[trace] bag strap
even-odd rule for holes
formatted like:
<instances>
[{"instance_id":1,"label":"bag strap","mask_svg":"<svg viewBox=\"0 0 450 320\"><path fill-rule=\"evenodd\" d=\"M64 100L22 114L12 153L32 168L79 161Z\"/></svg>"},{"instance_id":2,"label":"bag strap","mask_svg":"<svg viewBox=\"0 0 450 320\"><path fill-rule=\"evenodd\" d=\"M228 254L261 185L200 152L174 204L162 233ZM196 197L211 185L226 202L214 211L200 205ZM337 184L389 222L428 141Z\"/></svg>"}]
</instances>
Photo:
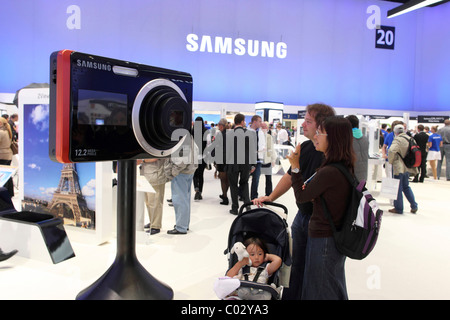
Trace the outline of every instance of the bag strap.
<instances>
[{"instance_id":1,"label":"bag strap","mask_svg":"<svg viewBox=\"0 0 450 320\"><path fill-rule=\"evenodd\" d=\"M406 156L410 150L411 148L411 140L412 138L409 139L405 136L400 135L400 136L397 137L401 137L407 140L408 142L408 148L406 153L405 156L406 158ZM405 161L405 158L401 156L400 152L399 155L406 167Z\"/></svg>"},{"instance_id":2,"label":"bag strap","mask_svg":"<svg viewBox=\"0 0 450 320\"><path fill-rule=\"evenodd\" d=\"M359 183L354 175L350 173L350 172L343 164L339 163L332 163L328 164L339 169L344 175L347 179L349 182L351 186L357 187Z\"/></svg>"},{"instance_id":3,"label":"bag strap","mask_svg":"<svg viewBox=\"0 0 450 320\"><path fill-rule=\"evenodd\" d=\"M357 188L359 183L358 182L355 176L351 174L349 170L343 165L340 163L332 163L328 164L330 165L337 168L342 172L349 182L352 187ZM328 220L332 229L334 235L336 232L336 227L332 219L331 214L328 209L326 202L322 195L320 197L322 206L326 217Z\"/></svg>"},{"instance_id":4,"label":"bag strap","mask_svg":"<svg viewBox=\"0 0 450 320\"><path fill-rule=\"evenodd\" d=\"M320 197L322 205L325 215L329 222L332 229L334 235L336 232L336 227L332 219L331 214L328 209L326 203L326 202L322 195Z\"/></svg>"},{"instance_id":5,"label":"bag strap","mask_svg":"<svg viewBox=\"0 0 450 320\"><path fill-rule=\"evenodd\" d=\"M406 136L403 136L399 135L399 137L401 137L405 139L409 142L410 142L410 138L409 140Z\"/></svg>"}]
</instances>

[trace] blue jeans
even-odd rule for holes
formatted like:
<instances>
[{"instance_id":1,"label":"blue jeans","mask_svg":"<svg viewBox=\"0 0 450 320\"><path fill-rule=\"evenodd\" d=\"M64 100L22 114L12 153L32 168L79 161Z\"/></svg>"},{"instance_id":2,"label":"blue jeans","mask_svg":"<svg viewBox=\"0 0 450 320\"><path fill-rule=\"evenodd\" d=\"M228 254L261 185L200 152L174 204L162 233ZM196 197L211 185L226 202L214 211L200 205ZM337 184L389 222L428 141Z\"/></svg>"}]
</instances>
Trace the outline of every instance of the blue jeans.
<instances>
[{"instance_id":1,"label":"blue jeans","mask_svg":"<svg viewBox=\"0 0 450 320\"><path fill-rule=\"evenodd\" d=\"M336 248L335 242L333 237L323 238L314 238L308 237L306 249L306 255L304 279L302 295L303 300L348 300L345 276L345 256L338 252Z\"/></svg>"},{"instance_id":2,"label":"blue jeans","mask_svg":"<svg viewBox=\"0 0 450 320\"><path fill-rule=\"evenodd\" d=\"M262 163L258 162L255 167L255 169L253 173L252 174L252 181L250 193L250 200L252 200L256 198L258 198L258 191L259 179L260 179Z\"/></svg>"},{"instance_id":3,"label":"blue jeans","mask_svg":"<svg viewBox=\"0 0 450 320\"><path fill-rule=\"evenodd\" d=\"M439 178L441 174L442 163L444 160L444 156L446 160L446 180L450 180L450 144L444 144L440 150L441 150L441 160L438 161L437 168L437 176L439 180Z\"/></svg>"},{"instance_id":4,"label":"blue jeans","mask_svg":"<svg viewBox=\"0 0 450 320\"><path fill-rule=\"evenodd\" d=\"M297 213L291 226L292 244L292 261L290 277L289 288L285 288L283 294L283 300L300 300L302 297L302 292L305 264L306 249L308 237L308 228L311 215L309 214L304 214L299 210Z\"/></svg>"},{"instance_id":5,"label":"blue jeans","mask_svg":"<svg viewBox=\"0 0 450 320\"><path fill-rule=\"evenodd\" d=\"M193 174L178 174L171 182L172 202L175 212L175 216L176 220L175 229L180 232L187 232L189 226L190 220L191 188L193 178Z\"/></svg>"},{"instance_id":6,"label":"blue jeans","mask_svg":"<svg viewBox=\"0 0 450 320\"><path fill-rule=\"evenodd\" d=\"M397 200L394 200L394 207L399 213L403 213L404 208L403 201L403 197L402 193L405 195L409 203L410 203L411 209L417 209L419 205L415 202L415 198L412 190L410 186L409 185L409 174L410 173L406 172L398 175L394 175L394 178L400 180L399 185Z\"/></svg>"}]
</instances>

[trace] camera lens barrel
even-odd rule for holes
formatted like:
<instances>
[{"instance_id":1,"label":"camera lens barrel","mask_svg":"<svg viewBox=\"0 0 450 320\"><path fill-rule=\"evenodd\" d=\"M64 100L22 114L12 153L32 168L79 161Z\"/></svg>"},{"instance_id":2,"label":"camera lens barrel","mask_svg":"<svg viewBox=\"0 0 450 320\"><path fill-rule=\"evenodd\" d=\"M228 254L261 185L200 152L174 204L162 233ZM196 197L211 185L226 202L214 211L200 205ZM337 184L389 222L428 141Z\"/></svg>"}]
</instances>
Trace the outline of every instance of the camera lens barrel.
<instances>
[{"instance_id":1,"label":"camera lens barrel","mask_svg":"<svg viewBox=\"0 0 450 320\"><path fill-rule=\"evenodd\" d=\"M182 128L189 129L191 123L187 123L187 115L190 111L186 98L180 88L170 80L161 78L149 81L143 86L137 95L133 105L132 114L132 125L135 136L141 147L148 153L156 157L163 157L172 153L183 143L185 136L178 141L172 141L172 133L177 129ZM178 116L178 121L168 121L168 119L172 119Z\"/></svg>"}]
</instances>

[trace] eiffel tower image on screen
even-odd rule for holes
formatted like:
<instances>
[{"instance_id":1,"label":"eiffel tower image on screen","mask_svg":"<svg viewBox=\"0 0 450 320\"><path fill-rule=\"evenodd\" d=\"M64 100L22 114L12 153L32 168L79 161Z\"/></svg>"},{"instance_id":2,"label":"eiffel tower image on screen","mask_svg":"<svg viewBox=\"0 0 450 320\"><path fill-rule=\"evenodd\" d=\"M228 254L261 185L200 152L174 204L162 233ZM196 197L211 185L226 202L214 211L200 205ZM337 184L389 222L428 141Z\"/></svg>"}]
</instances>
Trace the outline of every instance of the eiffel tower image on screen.
<instances>
[{"instance_id":1,"label":"eiffel tower image on screen","mask_svg":"<svg viewBox=\"0 0 450 320\"><path fill-rule=\"evenodd\" d=\"M83 195L82 195L79 183L78 174L76 170L76 166L73 162L69 164L63 164L63 168L61 171L61 177L57 188L53 195L52 200L48 207L51 212L57 216L65 220L73 220L75 225L80 224L82 218L88 221L92 219L90 210L88 209L86 201Z\"/></svg>"}]
</instances>

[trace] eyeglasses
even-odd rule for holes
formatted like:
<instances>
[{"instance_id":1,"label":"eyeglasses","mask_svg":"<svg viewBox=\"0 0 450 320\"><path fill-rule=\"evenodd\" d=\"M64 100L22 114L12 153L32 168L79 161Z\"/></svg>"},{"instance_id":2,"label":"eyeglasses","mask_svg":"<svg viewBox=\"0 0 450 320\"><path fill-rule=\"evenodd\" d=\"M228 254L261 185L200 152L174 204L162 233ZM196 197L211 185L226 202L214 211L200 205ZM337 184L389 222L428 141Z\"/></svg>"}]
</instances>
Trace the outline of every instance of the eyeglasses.
<instances>
[{"instance_id":1,"label":"eyeglasses","mask_svg":"<svg viewBox=\"0 0 450 320\"><path fill-rule=\"evenodd\" d=\"M316 131L316 135L319 136L328 136L328 134L320 133L317 129Z\"/></svg>"}]
</instances>

